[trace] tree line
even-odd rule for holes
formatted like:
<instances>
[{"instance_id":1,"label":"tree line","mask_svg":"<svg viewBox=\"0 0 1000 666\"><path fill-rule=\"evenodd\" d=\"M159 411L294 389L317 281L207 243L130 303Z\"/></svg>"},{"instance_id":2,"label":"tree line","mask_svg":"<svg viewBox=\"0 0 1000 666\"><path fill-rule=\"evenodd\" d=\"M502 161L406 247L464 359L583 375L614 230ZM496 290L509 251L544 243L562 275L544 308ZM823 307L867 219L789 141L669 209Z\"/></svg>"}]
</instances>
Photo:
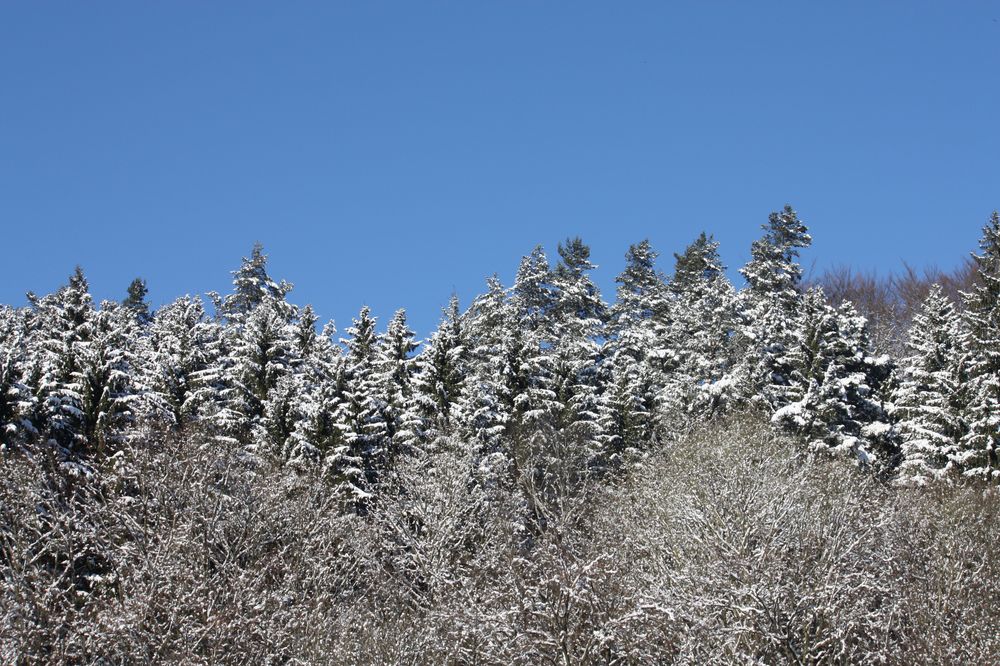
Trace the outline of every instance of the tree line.
<instances>
[{"instance_id":1,"label":"tree line","mask_svg":"<svg viewBox=\"0 0 1000 666\"><path fill-rule=\"evenodd\" d=\"M672 275L657 270L657 253L646 240L629 248L614 303L606 304L591 278L590 250L578 237L560 244L554 266L540 246L523 258L511 287L494 278L464 312L454 297L435 332L420 345L400 309L380 331L375 316L365 306L338 341L332 322L318 330L315 311L289 302L290 284L272 279L260 244L234 273L232 293L211 295L211 315L203 299L186 295L152 313L142 280L133 282L124 301L94 304L80 268L58 292L41 297L29 293L28 307L0 309L0 441L5 452L50 450L68 465L85 468L115 454L123 442L145 428L184 432L194 428L296 467L315 466L360 509L379 490L381 477L401 457L431 450L448 436L473 449L482 481L499 483L516 472L537 434L562 443L558 453L582 475L605 475L627 467L692 423L731 413L757 412L813 450L846 455L881 477L922 482L940 478L997 480L1000 470L996 416L999 390L1000 226L995 212L984 227L971 287L953 299L935 284L913 315L903 352L895 357L876 351L866 319L842 293L834 306L821 285L805 286L797 254L812 242L805 226L791 207L772 213L741 272L747 285L737 290L726 276L715 241L704 232L675 259Z\"/></svg>"}]
</instances>

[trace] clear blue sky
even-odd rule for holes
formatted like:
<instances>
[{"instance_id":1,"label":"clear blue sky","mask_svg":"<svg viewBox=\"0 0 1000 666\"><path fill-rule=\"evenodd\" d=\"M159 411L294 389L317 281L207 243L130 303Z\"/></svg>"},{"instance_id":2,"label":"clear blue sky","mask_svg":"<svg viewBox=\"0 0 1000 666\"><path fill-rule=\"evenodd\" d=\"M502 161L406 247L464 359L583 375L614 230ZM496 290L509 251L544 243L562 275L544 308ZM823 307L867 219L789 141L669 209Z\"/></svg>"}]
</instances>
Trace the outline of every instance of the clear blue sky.
<instances>
[{"instance_id":1,"label":"clear blue sky","mask_svg":"<svg viewBox=\"0 0 1000 666\"><path fill-rule=\"evenodd\" d=\"M981 225L1000 202L1000 2L883 1L879 2L137 2L7 2L0 5L0 302L22 304L24 291L53 291L81 263L98 298L120 298L132 277L145 277L157 304L183 294L228 289L230 272L258 239L271 257L272 274L296 283L292 301L311 304L342 330L364 302L384 320L405 305L419 334L429 333L453 289L466 305L493 271L509 283L521 255L542 242L554 257L557 240L579 234L592 246L599 281L608 299L628 245L648 236L663 255L663 268L702 228L714 233L735 276L769 211L791 202L816 238L804 261L892 270L905 260L951 267L975 246Z\"/></svg>"}]
</instances>

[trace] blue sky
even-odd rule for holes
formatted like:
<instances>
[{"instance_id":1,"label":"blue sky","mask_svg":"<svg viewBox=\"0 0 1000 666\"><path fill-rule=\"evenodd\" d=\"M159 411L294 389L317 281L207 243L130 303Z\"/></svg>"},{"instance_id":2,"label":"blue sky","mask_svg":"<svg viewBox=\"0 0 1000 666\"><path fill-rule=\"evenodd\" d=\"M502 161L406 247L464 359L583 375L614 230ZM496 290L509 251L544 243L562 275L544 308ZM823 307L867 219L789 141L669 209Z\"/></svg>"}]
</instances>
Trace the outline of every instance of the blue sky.
<instances>
[{"instance_id":1,"label":"blue sky","mask_svg":"<svg viewBox=\"0 0 1000 666\"><path fill-rule=\"evenodd\" d=\"M702 229L714 233L735 276L769 211L791 202L816 238L804 262L893 271L902 261L951 267L976 245L980 227L1000 201L1000 2L790 2L11 2L0 5L0 302L22 304L24 291L53 291L81 263L98 298L120 298L133 276L147 278L153 302L229 287L229 274L256 239L264 243L274 275L296 283L293 297L344 327L365 302L385 321L397 307L406 307L419 334L429 333L452 290L466 303L495 271L509 284L520 257L540 242L554 255L558 240L580 234L592 247L599 283L609 299L628 244L648 237L663 255L663 268Z\"/></svg>"}]
</instances>

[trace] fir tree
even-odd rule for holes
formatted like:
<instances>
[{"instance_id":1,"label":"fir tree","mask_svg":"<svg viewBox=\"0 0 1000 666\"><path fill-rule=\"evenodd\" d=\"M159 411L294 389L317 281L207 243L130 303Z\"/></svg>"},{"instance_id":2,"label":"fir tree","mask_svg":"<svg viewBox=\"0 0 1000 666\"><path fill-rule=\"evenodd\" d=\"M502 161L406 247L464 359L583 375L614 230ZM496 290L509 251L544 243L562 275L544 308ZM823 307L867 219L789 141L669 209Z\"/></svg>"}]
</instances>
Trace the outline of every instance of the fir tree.
<instances>
[{"instance_id":1,"label":"fir tree","mask_svg":"<svg viewBox=\"0 0 1000 666\"><path fill-rule=\"evenodd\" d=\"M218 324L208 320L201 298L185 296L157 310L150 326L151 359L146 383L157 400L155 404L173 426L181 429L198 418L220 399L216 389L214 372L219 360L221 331Z\"/></svg>"},{"instance_id":2,"label":"fir tree","mask_svg":"<svg viewBox=\"0 0 1000 666\"><path fill-rule=\"evenodd\" d=\"M959 321L952 304L938 285L934 285L912 322L907 347L909 354L902 362L899 383L894 392L893 413L900 433L903 459L899 472L901 481L921 484L947 476L954 467L954 461L964 430L961 414L958 356Z\"/></svg>"},{"instance_id":3,"label":"fir tree","mask_svg":"<svg viewBox=\"0 0 1000 666\"><path fill-rule=\"evenodd\" d=\"M729 397L722 391L724 379L732 367L733 357L732 345L736 322L736 292L726 277L718 250L719 244L703 232L682 254L675 254L676 261L674 274L668 286L672 296L668 316L660 328L657 344L659 368L666 373L663 390L659 398L662 410L669 414L690 414L695 411L712 413L725 407Z\"/></svg>"},{"instance_id":4,"label":"fir tree","mask_svg":"<svg viewBox=\"0 0 1000 666\"><path fill-rule=\"evenodd\" d=\"M795 398L791 391L794 369L788 348L795 342L792 335L797 328L801 295L799 288L803 272L797 261L799 250L811 245L811 237L793 209L786 205L782 212L771 212L764 236L751 245L751 260L741 271L749 288L741 294L740 314L743 321L736 350L742 359L742 367L736 368L733 374L743 385L739 393L771 411L779 409Z\"/></svg>"},{"instance_id":5,"label":"fir tree","mask_svg":"<svg viewBox=\"0 0 1000 666\"><path fill-rule=\"evenodd\" d=\"M145 325L149 324L152 319L152 315L150 310L150 306L147 300L148 290L145 280L137 277L129 285L126 298L122 301L122 305L128 310L133 313L136 319L140 324Z\"/></svg>"},{"instance_id":6,"label":"fir tree","mask_svg":"<svg viewBox=\"0 0 1000 666\"><path fill-rule=\"evenodd\" d=\"M457 297L453 295L437 329L426 343L422 352L416 360L416 370L413 380L413 391L407 409L404 439L408 446L427 448L437 439L451 433L455 427L468 373L470 372L467 346L462 318Z\"/></svg>"},{"instance_id":7,"label":"fir tree","mask_svg":"<svg viewBox=\"0 0 1000 666\"><path fill-rule=\"evenodd\" d=\"M349 444L354 441L354 434L350 427L348 371L346 360L333 340L336 329L331 321L310 344L311 352L304 370L304 389L300 398L301 417L293 432L291 446L286 452L286 458L292 463L297 465L321 462L328 478L337 483L343 481L342 472L347 469L360 469L362 460L351 458Z\"/></svg>"},{"instance_id":8,"label":"fir tree","mask_svg":"<svg viewBox=\"0 0 1000 666\"><path fill-rule=\"evenodd\" d=\"M274 397L272 393L281 379L293 372L298 361L294 336L294 327L287 321L287 310L284 302L268 298L245 316L240 323L228 326L224 334L226 351L220 359L219 378L221 382L221 409L213 419L223 434L244 443L249 443L259 421L266 411L268 401ZM256 439L258 444L263 443L259 435Z\"/></svg>"},{"instance_id":9,"label":"fir tree","mask_svg":"<svg viewBox=\"0 0 1000 666\"><path fill-rule=\"evenodd\" d=\"M263 252L263 247L259 242L254 244L250 258L244 257L240 268L233 272L233 293L223 298L214 293L210 293L218 315L230 321L240 321L266 300L276 304L288 321L295 316L295 308L286 302L286 296L292 289L292 285L284 281L275 282L267 272L267 256Z\"/></svg>"},{"instance_id":10,"label":"fir tree","mask_svg":"<svg viewBox=\"0 0 1000 666\"><path fill-rule=\"evenodd\" d=\"M977 284L971 292L965 295L966 354L962 364L969 383L968 389L970 398L965 415L969 428L956 459L967 476L1000 482L1000 215L995 210L983 229L983 235L979 243L980 253L972 255L976 270Z\"/></svg>"},{"instance_id":11,"label":"fir tree","mask_svg":"<svg viewBox=\"0 0 1000 666\"><path fill-rule=\"evenodd\" d=\"M25 382L25 372L27 368L27 353L25 342L27 336L26 323L22 312L3 305L0 309L0 452L14 449L26 444L30 435L34 434L34 427L30 420L34 405L34 397L29 386Z\"/></svg>"},{"instance_id":12,"label":"fir tree","mask_svg":"<svg viewBox=\"0 0 1000 666\"><path fill-rule=\"evenodd\" d=\"M95 312L87 281L81 269L77 267L69 282L55 294L39 299L28 296L34 307L32 344L39 361L38 376L35 388L39 407L36 426L46 439L65 455L86 455L87 443L83 425L83 357L86 347L92 343Z\"/></svg>"},{"instance_id":13,"label":"fir tree","mask_svg":"<svg viewBox=\"0 0 1000 666\"><path fill-rule=\"evenodd\" d=\"M808 291L803 301L799 325L794 333L796 341L788 351L790 381L785 394L789 402L774 413L771 421L799 434L812 449L856 456L862 464L882 473L888 473L898 462L898 449L886 410L883 389L892 370L887 358L873 358L865 321L847 301L835 310L828 304L820 288Z\"/></svg>"},{"instance_id":14,"label":"fir tree","mask_svg":"<svg viewBox=\"0 0 1000 666\"><path fill-rule=\"evenodd\" d=\"M347 330L349 337L341 341L347 348L346 360L348 371L347 411L349 427L352 435L344 461L345 467L333 473L348 485L356 498L362 500L371 495L379 479L380 464L387 452L389 433L379 396L379 378L378 368L379 340L376 330L376 319L371 316L369 307L365 306Z\"/></svg>"},{"instance_id":15,"label":"fir tree","mask_svg":"<svg viewBox=\"0 0 1000 666\"><path fill-rule=\"evenodd\" d=\"M411 355L419 345L415 340L415 334L407 324L405 310L401 309L396 312L379 340L375 371L377 375L376 385L378 406L385 429L385 448L378 466L383 469L391 469L403 446L403 442L408 439L407 409L412 403L414 391L414 376L417 370L417 362Z\"/></svg>"}]
</instances>

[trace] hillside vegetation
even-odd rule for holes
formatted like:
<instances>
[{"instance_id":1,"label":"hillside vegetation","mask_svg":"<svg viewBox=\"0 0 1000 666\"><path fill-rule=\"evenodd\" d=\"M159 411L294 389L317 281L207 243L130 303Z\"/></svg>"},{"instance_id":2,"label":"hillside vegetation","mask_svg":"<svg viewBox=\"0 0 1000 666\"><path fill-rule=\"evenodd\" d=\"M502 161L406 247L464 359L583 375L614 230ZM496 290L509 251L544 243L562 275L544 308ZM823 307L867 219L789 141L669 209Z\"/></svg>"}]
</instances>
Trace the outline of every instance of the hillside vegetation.
<instances>
[{"instance_id":1,"label":"hillside vegetation","mask_svg":"<svg viewBox=\"0 0 1000 666\"><path fill-rule=\"evenodd\" d=\"M565 241L553 266L540 246L524 257L510 288L493 279L466 309L453 299L435 333L419 344L400 310L382 330L365 307L338 341L332 323L320 329L314 311L290 302L291 284L271 278L259 245L235 272L231 294L181 298L153 312L138 278L123 301L94 304L80 268L56 294L30 296L27 308L0 308L0 663L812 663L991 663L1000 659L1000 519L1000 215L992 213L967 270L936 285L913 277L887 297L868 298L861 306L879 322L877 336L850 297L867 284L834 274L826 286L805 283L797 253L812 241L794 209L772 212L737 288L727 279L713 238L701 233L663 275L648 241L630 247L614 303L605 302L590 277L589 249L579 238Z\"/></svg>"}]
</instances>

